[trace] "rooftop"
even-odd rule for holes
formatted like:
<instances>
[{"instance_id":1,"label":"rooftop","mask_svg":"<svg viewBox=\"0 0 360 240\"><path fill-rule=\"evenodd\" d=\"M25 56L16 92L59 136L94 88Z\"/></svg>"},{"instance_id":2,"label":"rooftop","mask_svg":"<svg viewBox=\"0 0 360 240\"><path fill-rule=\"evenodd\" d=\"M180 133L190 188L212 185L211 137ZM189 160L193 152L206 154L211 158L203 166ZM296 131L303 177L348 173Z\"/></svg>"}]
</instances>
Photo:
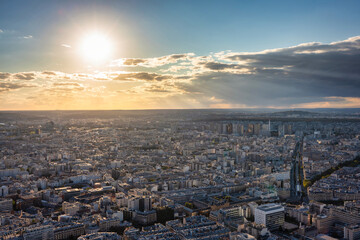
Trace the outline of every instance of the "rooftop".
<instances>
[{"instance_id":1,"label":"rooftop","mask_svg":"<svg viewBox=\"0 0 360 240\"><path fill-rule=\"evenodd\" d=\"M258 209L265 212L268 212L276 210L283 210L284 208L280 205L272 203L268 204L267 204L259 206L256 208Z\"/></svg>"}]
</instances>

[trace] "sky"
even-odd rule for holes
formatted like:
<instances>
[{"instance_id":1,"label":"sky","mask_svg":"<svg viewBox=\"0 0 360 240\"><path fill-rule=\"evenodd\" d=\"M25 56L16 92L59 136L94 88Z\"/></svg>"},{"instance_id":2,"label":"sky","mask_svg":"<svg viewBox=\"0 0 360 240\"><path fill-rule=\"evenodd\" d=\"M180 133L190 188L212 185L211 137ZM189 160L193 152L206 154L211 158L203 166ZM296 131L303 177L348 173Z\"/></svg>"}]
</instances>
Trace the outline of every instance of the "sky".
<instances>
[{"instance_id":1,"label":"sky","mask_svg":"<svg viewBox=\"0 0 360 240\"><path fill-rule=\"evenodd\" d=\"M360 108L360 1L335 1L331 0L303 1L254 0L218 1L159 0L105 1L56 0L52 1L0 0L0 110L66 110L89 109L151 109L218 108Z\"/></svg>"}]
</instances>

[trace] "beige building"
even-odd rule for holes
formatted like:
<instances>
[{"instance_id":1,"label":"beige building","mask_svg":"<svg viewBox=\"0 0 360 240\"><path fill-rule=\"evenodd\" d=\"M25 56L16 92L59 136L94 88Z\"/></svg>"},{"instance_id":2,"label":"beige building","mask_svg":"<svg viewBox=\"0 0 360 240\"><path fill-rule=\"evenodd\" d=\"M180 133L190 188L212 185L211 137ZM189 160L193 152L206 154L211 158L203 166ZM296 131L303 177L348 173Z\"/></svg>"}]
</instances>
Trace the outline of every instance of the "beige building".
<instances>
[{"instance_id":1,"label":"beige building","mask_svg":"<svg viewBox=\"0 0 360 240\"><path fill-rule=\"evenodd\" d=\"M85 234L85 226L82 224L76 224L72 225L58 228L57 227L54 231L54 239L57 240L69 239L71 237L78 237L84 234Z\"/></svg>"}]
</instances>

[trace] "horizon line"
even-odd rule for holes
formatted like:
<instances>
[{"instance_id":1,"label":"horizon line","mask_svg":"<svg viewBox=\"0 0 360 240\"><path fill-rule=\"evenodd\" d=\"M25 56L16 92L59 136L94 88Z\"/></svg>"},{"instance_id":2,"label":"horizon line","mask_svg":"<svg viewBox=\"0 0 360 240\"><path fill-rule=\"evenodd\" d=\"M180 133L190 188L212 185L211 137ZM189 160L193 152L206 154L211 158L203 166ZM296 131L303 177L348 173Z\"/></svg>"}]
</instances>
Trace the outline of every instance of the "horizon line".
<instances>
[{"instance_id":1,"label":"horizon line","mask_svg":"<svg viewBox=\"0 0 360 240\"><path fill-rule=\"evenodd\" d=\"M0 112L35 112L46 111L50 112L57 111L144 111L165 110L301 110L308 109L306 110L327 109L332 109L336 110L345 109L360 109L360 107L347 107L343 108L339 107L319 108L290 108L262 107L256 107L250 108L252 107L248 108L159 108L137 109L37 109L39 110L31 109L23 109L25 110L20 109L6 110L0 109Z\"/></svg>"}]
</instances>

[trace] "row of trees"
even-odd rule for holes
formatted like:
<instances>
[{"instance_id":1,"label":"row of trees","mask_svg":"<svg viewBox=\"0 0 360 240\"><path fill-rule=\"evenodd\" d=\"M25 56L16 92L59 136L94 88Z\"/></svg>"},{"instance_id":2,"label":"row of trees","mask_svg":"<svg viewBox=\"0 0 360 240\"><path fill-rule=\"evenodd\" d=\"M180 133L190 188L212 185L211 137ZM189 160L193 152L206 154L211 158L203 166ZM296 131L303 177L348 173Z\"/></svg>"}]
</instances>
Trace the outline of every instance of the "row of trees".
<instances>
[{"instance_id":1,"label":"row of trees","mask_svg":"<svg viewBox=\"0 0 360 240\"><path fill-rule=\"evenodd\" d=\"M333 167L330 168L320 174L317 175L310 180L304 180L304 187L306 187L306 188L311 186L317 181L328 177L333 173L338 170L344 167L357 167L360 163L360 156L358 156L352 160L346 161L338 164L337 166Z\"/></svg>"}]
</instances>

